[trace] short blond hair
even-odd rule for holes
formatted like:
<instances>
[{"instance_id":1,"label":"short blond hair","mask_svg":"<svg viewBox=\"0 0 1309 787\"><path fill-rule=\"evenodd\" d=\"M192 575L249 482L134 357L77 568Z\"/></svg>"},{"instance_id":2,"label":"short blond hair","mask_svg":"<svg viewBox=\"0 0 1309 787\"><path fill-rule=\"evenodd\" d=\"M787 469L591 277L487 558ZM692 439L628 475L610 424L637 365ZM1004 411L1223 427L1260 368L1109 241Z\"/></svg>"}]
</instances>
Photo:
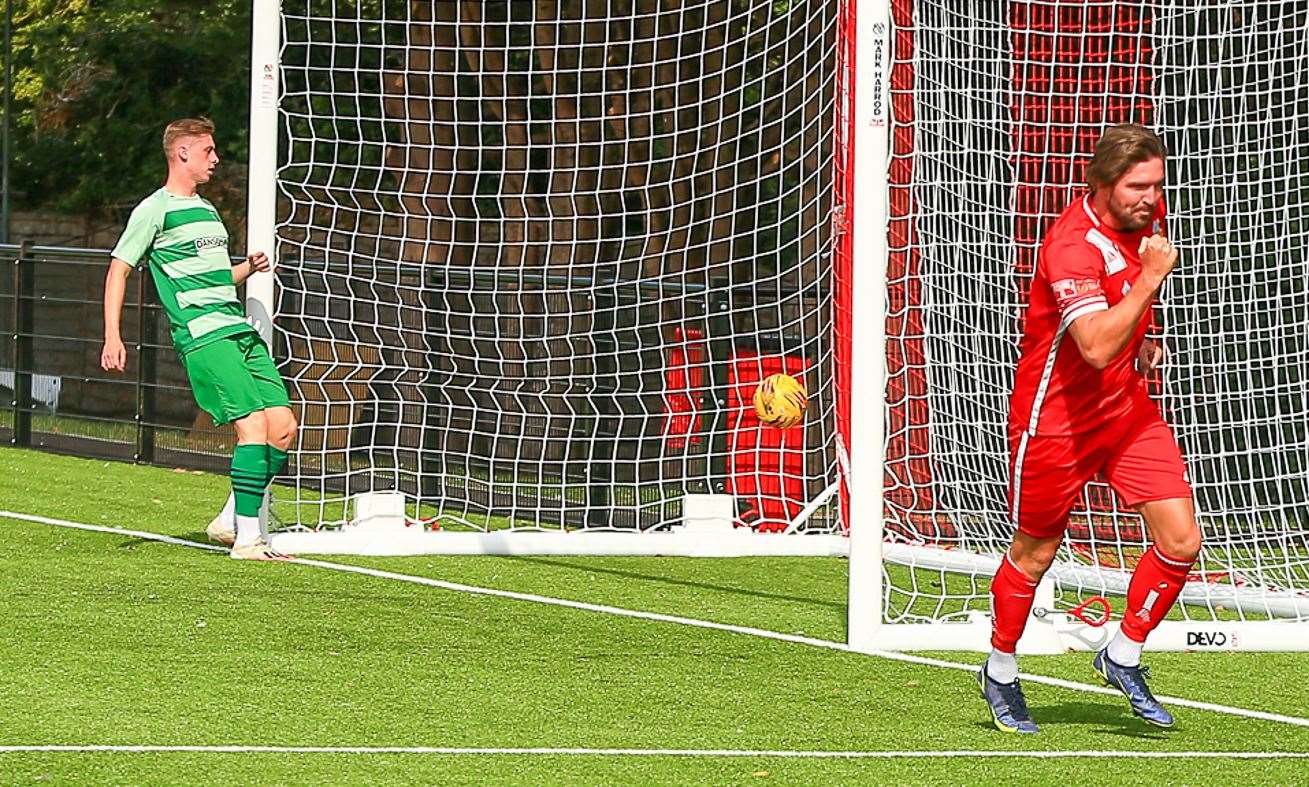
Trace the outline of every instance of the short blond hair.
<instances>
[{"instance_id":1,"label":"short blond hair","mask_svg":"<svg viewBox=\"0 0 1309 787\"><path fill-rule=\"evenodd\" d=\"M1087 182L1092 191L1104 186L1113 186L1132 166L1157 158L1164 161L1166 154L1161 141L1153 132L1138 124L1120 124L1107 129L1097 142L1093 157L1086 170Z\"/></svg>"},{"instance_id":2,"label":"short blond hair","mask_svg":"<svg viewBox=\"0 0 1309 787\"><path fill-rule=\"evenodd\" d=\"M215 127L212 121L206 118L201 117L197 118L186 118L173 121L165 128L162 139L163 149L166 157L171 157L173 149L178 140L187 137L210 135L214 133Z\"/></svg>"}]
</instances>

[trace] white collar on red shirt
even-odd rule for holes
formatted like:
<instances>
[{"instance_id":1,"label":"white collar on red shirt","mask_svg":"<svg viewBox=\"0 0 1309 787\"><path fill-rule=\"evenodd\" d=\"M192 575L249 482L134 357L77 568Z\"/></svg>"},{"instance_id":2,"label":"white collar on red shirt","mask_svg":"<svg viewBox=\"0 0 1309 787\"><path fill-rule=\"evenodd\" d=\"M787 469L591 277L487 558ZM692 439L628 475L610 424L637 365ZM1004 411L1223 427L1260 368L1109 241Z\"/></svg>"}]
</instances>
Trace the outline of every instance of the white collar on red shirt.
<instances>
[{"instance_id":1,"label":"white collar on red shirt","mask_svg":"<svg viewBox=\"0 0 1309 787\"><path fill-rule=\"evenodd\" d=\"M1102 223L1092 207L1090 201L1091 194L1088 194L1084 196L1082 203L1084 210L1092 222L1095 228L1100 229L1102 224Z\"/></svg>"}]
</instances>

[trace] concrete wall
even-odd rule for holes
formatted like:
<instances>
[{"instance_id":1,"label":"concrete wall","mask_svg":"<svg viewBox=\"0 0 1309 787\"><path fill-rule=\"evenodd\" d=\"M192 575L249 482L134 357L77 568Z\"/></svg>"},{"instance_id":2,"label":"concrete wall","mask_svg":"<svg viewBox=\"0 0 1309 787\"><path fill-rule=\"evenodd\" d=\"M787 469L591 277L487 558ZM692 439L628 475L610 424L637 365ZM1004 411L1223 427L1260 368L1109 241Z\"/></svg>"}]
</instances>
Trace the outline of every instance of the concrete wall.
<instances>
[{"instance_id":1,"label":"concrete wall","mask_svg":"<svg viewBox=\"0 0 1309 787\"><path fill-rule=\"evenodd\" d=\"M47 212L19 211L11 214L10 236L12 242L16 243L27 240L36 245L87 248L111 248L115 243L122 228L121 222Z\"/></svg>"}]
</instances>

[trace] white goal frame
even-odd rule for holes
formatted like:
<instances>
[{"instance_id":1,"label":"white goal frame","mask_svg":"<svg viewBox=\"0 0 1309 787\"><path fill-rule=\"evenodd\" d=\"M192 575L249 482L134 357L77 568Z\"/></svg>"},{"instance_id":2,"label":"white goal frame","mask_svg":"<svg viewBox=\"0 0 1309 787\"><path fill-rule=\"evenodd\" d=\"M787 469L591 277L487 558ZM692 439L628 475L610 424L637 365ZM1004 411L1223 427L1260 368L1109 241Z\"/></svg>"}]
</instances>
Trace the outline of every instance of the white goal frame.
<instances>
[{"instance_id":1,"label":"white goal frame","mask_svg":"<svg viewBox=\"0 0 1309 787\"><path fill-rule=\"evenodd\" d=\"M995 570L995 557L884 542L882 458L886 442L883 410L851 408L848 510L849 535L764 536L717 526L675 528L667 533L598 532L432 533L405 529L402 521L371 529L276 533L274 547L286 552L312 554L663 555L704 556L798 555L849 556L848 644L858 651L917 650L989 650L990 617L975 612L962 621L905 624L883 622L885 562L984 575ZM855 199L848 217L859 274L853 277L852 343L860 348L886 346L887 254L891 20L889 0L849 0L855 34L853 125ZM278 258L277 215L279 57L282 22L279 0L254 0L251 75L248 251L265 251L276 266ZM1274 621L1165 621L1150 638L1151 650L1309 650L1309 624ZM1018 648L1024 653L1057 653L1098 648L1116 628L1116 622L1097 628L1054 609L1054 587L1061 581L1075 581L1077 571L1095 572L1095 581L1126 590L1126 572L1056 568L1039 587L1033 621ZM851 357L852 402L887 401L886 354L865 351ZM255 273L247 283L246 308L269 340L276 306L275 275ZM1289 593L1283 601L1289 611L1309 618L1309 599ZM1270 604L1266 593L1259 598L1263 609Z\"/></svg>"}]
</instances>

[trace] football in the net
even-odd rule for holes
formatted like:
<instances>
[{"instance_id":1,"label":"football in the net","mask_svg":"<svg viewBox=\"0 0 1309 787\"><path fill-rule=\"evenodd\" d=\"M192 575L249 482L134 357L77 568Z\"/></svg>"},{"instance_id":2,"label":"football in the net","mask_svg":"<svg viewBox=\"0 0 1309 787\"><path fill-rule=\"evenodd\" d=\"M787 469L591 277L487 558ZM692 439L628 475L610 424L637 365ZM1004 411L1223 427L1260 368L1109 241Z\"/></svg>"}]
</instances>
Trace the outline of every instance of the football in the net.
<instances>
[{"instance_id":1,"label":"football in the net","mask_svg":"<svg viewBox=\"0 0 1309 787\"><path fill-rule=\"evenodd\" d=\"M761 422L766 425L781 429L786 429L794 426L802 421L807 404L807 394L803 383L790 375L780 373L767 376L757 387L753 399L755 410Z\"/></svg>"}]
</instances>

